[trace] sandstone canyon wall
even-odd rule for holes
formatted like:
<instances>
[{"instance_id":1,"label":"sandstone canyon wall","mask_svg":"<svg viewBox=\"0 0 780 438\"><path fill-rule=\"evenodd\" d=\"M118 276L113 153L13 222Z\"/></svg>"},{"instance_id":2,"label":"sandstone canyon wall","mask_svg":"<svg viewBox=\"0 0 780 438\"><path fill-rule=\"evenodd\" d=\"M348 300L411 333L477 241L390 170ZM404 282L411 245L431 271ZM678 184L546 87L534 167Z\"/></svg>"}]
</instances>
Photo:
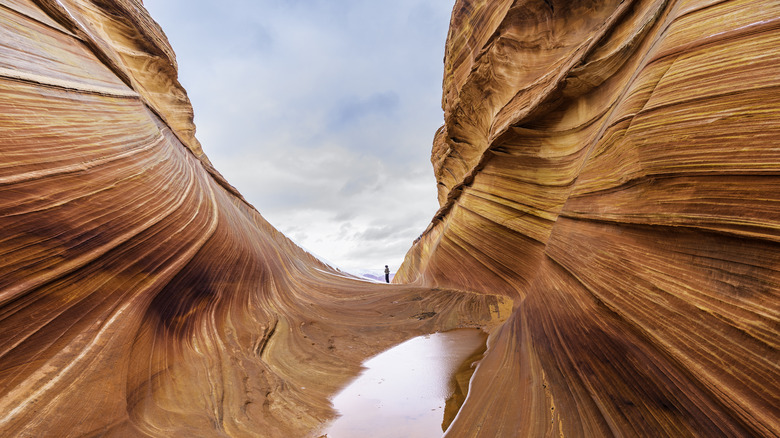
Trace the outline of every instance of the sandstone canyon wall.
<instances>
[{"instance_id":1,"label":"sandstone canyon wall","mask_svg":"<svg viewBox=\"0 0 780 438\"><path fill-rule=\"evenodd\" d=\"M780 373L778 369L778 292L780 288L780 5L770 1L457 1L446 46L443 104L446 124L437 133L432 157L442 207L419 242L412 247L395 281L407 285L379 285L359 281L322 264L277 232L212 167L195 138L191 105L177 79L175 56L164 35L137 0L0 0L0 436L306 436L334 414L326 398L358 371L362 359L415 334L471 325L491 331L488 351L473 378L468 398L448 432L448 436L777 436L780 432Z\"/></svg>"},{"instance_id":2,"label":"sandstone canyon wall","mask_svg":"<svg viewBox=\"0 0 780 438\"><path fill-rule=\"evenodd\" d=\"M461 1L456 2L446 47L443 101L445 124L435 135L432 160L438 183L441 208L424 235L410 251L396 281L505 294L515 299L516 311L493 339L491 350L472 381L473 391L447 436L777 436L780 431L779 313L780 251L780 3L753 1Z\"/></svg>"},{"instance_id":3,"label":"sandstone canyon wall","mask_svg":"<svg viewBox=\"0 0 780 438\"><path fill-rule=\"evenodd\" d=\"M334 415L327 397L358 372L362 359L413 335L464 326L481 327L508 316L509 300L481 294L373 284L352 278L322 264L277 232L212 169L195 139L190 103L177 81L174 55L164 35L138 2L0 0L0 323L0 437L143 436L168 437L244 436L303 437Z\"/></svg>"}]
</instances>

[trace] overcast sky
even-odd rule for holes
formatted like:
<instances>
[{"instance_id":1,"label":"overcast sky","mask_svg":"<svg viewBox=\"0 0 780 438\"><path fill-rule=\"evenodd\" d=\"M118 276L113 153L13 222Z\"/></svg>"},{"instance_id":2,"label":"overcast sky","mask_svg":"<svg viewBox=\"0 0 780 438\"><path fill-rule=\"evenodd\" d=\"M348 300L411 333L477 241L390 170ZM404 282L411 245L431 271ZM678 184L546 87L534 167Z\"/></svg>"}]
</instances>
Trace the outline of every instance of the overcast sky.
<instances>
[{"instance_id":1,"label":"overcast sky","mask_svg":"<svg viewBox=\"0 0 780 438\"><path fill-rule=\"evenodd\" d=\"M381 271L386 263L395 271L415 238L425 229L437 208L436 185L429 159L433 134L444 121L440 104L444 46L454 0L143 0L146 7L166 33L177 55L180 82L186 89L194 107L197 136L215 167L278 229L311 252L350 272Z\"/></svg>"}]
</instances>

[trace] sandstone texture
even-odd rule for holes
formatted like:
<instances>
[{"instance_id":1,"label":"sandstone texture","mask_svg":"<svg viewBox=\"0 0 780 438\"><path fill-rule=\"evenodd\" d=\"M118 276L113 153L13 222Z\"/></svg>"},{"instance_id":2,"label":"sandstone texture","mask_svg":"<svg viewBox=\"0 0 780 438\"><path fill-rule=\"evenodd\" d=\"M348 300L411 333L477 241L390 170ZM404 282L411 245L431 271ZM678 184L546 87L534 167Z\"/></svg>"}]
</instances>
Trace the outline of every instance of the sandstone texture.
<instances>
[{"instance_id":1,"label":"sandstone texture","mask_svg":"<svg viewBox=\"0 0 780 438\"><path fill-rule=\"evenodd\" d=\"M779 436L780 428L779 309L780 271L780 3L755 1L458 1L455 6L446 47L443 98L445 125L436 133L432 156L441 207L425 234L411 249L395 281L504 294L515 299L516 308L511 318L493 338L488 355L473 379L472 392L447 436L654 436Z\"/></svg>"},{"instance_id":2,"label":"sandstone texture","mask_svg":"<svg viewBox=\"0 0 780 438\"><path fill-rule=\"evenodd\" d=\"M364 282L325 265L281 235L212 167L196 139L191 106L177 78L176 58L163 32L137 0L0 0L0 437L108 437L310 436L334 414L327 398L359 371L361 360L411 336L459 327L481 327L490 333L487 353L473 376L465 404L446 432L449 437L780 436L780 356L778 352L780 272L780 4L772 1L456 1L446 46L443 91L444 125L435 136L432 161L439 186L440 209L390 285Z\"/></svg>"},{"instance_id":3,"label":"sandstone texture","mask_svg":"<svg viewBox=\"0 0 780 438\"><path fill-rule=\"evenodd\" d=\"M0 437L140 436L171 437L241 436L294 437L311 433L334 414L327 397L357 373L363 359L411 336L459 327L488 327L509 316L512 301L503 297L414 286L379 285L358 280L322 264L276 231L213 170L195 140L191 106L176 79L175 60L164 35L138 2L0 0L0 345Z\"/></svg>"}]
</instances>

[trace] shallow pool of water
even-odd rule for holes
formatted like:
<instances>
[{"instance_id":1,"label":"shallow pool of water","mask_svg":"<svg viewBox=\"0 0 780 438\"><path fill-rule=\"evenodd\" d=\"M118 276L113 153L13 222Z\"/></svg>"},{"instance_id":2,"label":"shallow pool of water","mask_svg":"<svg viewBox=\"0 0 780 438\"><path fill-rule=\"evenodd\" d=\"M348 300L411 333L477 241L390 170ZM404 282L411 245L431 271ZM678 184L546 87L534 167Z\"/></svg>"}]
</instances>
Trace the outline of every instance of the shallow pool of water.
<instances>
[{"instance_id":1,"label":"shallow pool of water","mask_svg":"<svg viewBox=\"0 0 780 438\"><path fill-rule=\"evenodd\" d=\"M479 329L459 329L414 338L396 346L368 360L363 364L366 370L332 399L334 406L341 416L327 426L323 433L329 438L397 438L434 437L443 435L442 424L448 398L451 405L448 410L449 417L459 406L452 406L459 390L455 377L458 372L463 387L463 370L470 368L471 363L485 348L486 335Z\"/></svg>"}]
</instances>

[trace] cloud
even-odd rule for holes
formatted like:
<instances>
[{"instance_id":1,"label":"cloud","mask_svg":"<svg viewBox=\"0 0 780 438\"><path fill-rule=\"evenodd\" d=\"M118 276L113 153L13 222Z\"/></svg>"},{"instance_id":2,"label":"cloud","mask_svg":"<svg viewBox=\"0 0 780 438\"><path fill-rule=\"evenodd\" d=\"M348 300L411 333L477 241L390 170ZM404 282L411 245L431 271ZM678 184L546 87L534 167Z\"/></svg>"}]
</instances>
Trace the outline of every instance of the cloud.
<instances>
[{"instance_id":1,"label":"cloud","mask_svg":"<svg viewBox=\"0 0 780 438\"><path fill-rule=\"evenodd\" d=\"M396 93L390 92L375 93L366 98L362 99L352 97L341 102L333 113L333 118L329 125L332 129L340 129L349 127L368 117L374 116L389 117L393 115L397 112L399 105L399 99Z\"/></svg>"},{"instance_id":2,"label":"cloud","mask_svg":"<svg viewBox=\"0 0 780 438\"><path fill-rule=\"evenodd\" d=\"M432 136L442 122L440 103L444 47L452 0L341 1L323 0L224 0L220 2L201 0L144 0L144 4L165 31L177 54L181 81L193 102L198 138L217 169L278 229L315 253L348 270L370 269L388 264L395 270L414 239L427 225L437 208L435 182L429 161Z\"/></svg>"}]
</instances>

